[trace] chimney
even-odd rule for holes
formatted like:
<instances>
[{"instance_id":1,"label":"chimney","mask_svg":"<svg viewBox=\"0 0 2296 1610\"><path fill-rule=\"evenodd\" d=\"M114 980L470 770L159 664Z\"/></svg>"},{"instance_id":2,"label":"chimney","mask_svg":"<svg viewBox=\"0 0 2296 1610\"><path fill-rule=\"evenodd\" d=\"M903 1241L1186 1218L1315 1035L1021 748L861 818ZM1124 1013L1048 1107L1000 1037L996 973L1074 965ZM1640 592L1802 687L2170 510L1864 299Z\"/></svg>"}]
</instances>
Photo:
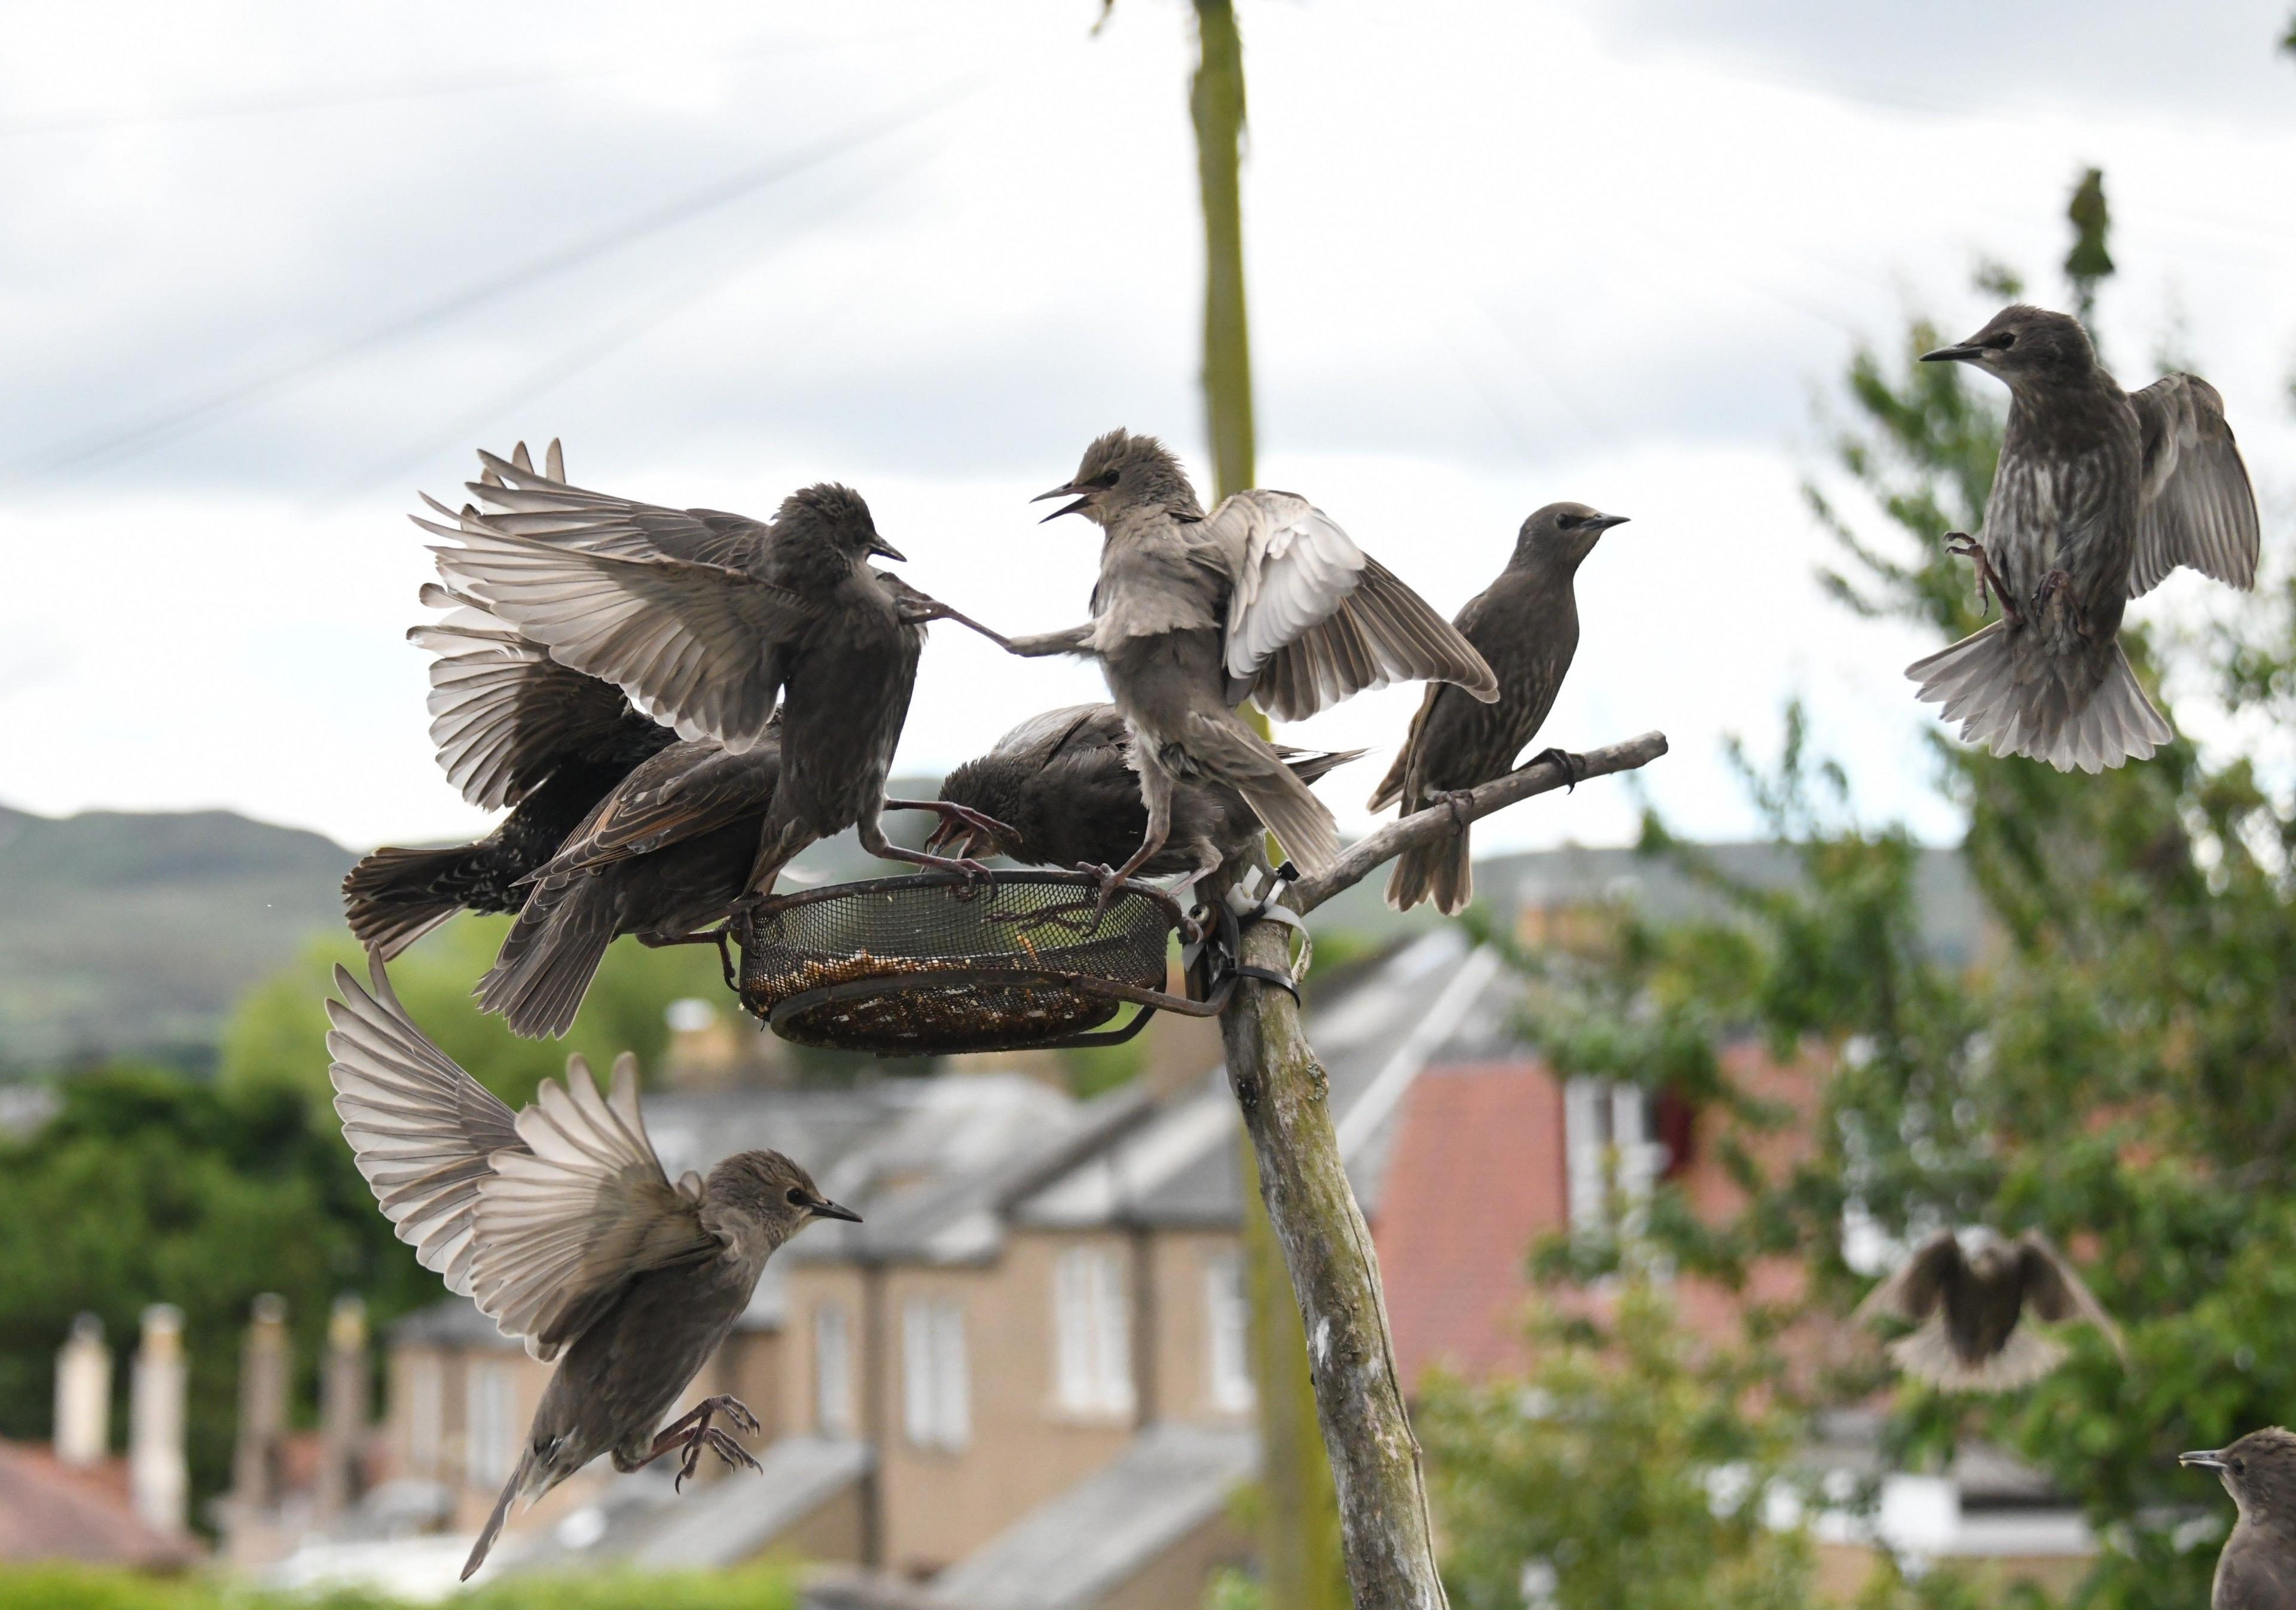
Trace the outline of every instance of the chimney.
<instances>
[{"instance_id":1,"label":"chimney","mask_svg":"<svg viewBox=\"0 0 2296 1610\"><path fill-rule=\"evenodd\" d=\"M153 1304L143 1310L141 1344L135 1361L131 1392L129 1458L131 1500L135 1513L146 1524L163 1533L176 1534L184 1531L187 1511L187 1473L184 1450L185 1360L183 1347L181 1310L172 1304Z\"/></svg>"},{"instance_id":2,"label":"chimney","mask_svg":"<svg viewBox=\"0 0 2296 1610\"><path fill-rule=\"evenodd\" d=\"M102 1323L97 1315L85 1311L75 1318L68 1339L59 1352L56 1368L53 1440L55 1458L67 1466L84 1467L98 1464L109 1453L109 1415L112 1375L112 1358L104 1343Z\"/></svg>"},{"instance_id":3,"label":"chimney","mask_svg":"<svg viewBox=\"0 0 2296 1610\"><path fill-rule=\"evenodd\" d=\"M317 1482L317 1515L323 1522L340 1516L360 1496L361 1458L369 1429L369 1376L366 1321L364 1301L354 1294L338 1297L331 1315L322 1384L322 1456Z\"/></svg>"},{"instance_id":4,"label":"chimney","mask_svg":"<svg viewBox=\"0 0 2296 1610\"><path fill-rule=\"evenodd\" d=\"M239 1413L232 1493L234 1509L243 1516L275 1507L280 1501L291 1368L285 1301L275 1294L265 1294L254 1298L241 1366Z\"/></svg>"}]
</instances>

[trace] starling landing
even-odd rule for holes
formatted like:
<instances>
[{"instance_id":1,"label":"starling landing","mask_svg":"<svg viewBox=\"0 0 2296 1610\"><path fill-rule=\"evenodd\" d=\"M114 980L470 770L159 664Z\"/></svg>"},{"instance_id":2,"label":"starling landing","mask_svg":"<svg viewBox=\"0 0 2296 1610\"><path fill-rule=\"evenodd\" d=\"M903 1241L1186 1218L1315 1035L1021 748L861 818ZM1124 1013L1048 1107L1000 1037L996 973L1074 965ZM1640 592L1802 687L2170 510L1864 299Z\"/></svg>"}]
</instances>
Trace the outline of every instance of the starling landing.
<instances>
[{"instance_id":1,"label":"starling landing","mask_svg":"<svg viewBox=\"0 0 2296 1610\"><path fill-rule=\"evenodd\" d=\"M858 1215L824 1198L803 1169L775 1151L746 1151L672 1185L651 1146L638 1105L634 1059L618 1059L609 1096L602 1097L581 1057L570 1058L565 1086L545 1080L533 1105L514 1113L429 1041L403 1012L376 960L372 996L338 966L327 1039L337 1108L357 1164L401 1238L415 1247L419 1260L541 1359L559 1361L532 1421L525 1447L462 1573L466 1581L486 1558L514 1500L537 1499L603 1453L624 1473L678 1451L681 1485L706 1448L731 1465L757 1463L716 1418L754 1433L755 1417L733 1397L713 1396L665 1427L660 1422L729 1334L773 1253L808 1223L824 1218L857 1221Z\"/></svg>"},{"instance_id":2,"label":"starling landing","mask_svg":"<svg viewBox=\"0 0 2296 1610\"><path fill-rule=\"evenodd\" d=\"M906 715L928 620L964 618L865 563L870 556L903 557L877 534L866 503L849 487L824 482L786 497L770 523L709 509L672 510L575 488L484 453L480 460L504 485L469 482L470 491L496 512L456 514L427 499L452 525L418 518L417 524L455 542L434 548L443 577L480 598L562 663L618 685L636 706L690 738L710 737L736 755L765 742L779 699L781 771L747 885L762 895L788 860L813 842L855 826L864 847L879 857L944 869L984 870L890 844L879 827L885 778Z\"/></svg>"},{"instance_id":3,"label":"starling landing","mask_svg":"<svg viewBox=\"0 0 2296 1610\"><path fill-rule=\"evenodd\" d=\"M439 849L381 848L360 860L342 883L348 924L362 942L389 960L460 909L489 912L517 911L526 896L517 883L547 858L603 796L637 764L675 741L675 734L636 711L616 686L566 668L474 598L430 584L422 591L424 604L449 612L439 621L410 629L409 639L431 652L431 733L439 764L470 802L484 809L512 809L492 833L474 843ZM547 457L554 476L563 474L560 444L552 442ZM512 460L521 467L530 463L522 442Z\"/></svg>"},{"instance_id":4,"label":"starling landing","mask_svg":"<svg viewBox=\"0 0 2296 1610\"><path fill-rule=\"evenodd\" d=\"M2252 587L2260 535L2252 490L2218 393L2202 379L2175 374L2128 395L2100 366L2080 322L2065 315L2017 304L2003 310L1966 342L1923 354L1923 361L1967 361L2005 381L2012 393L2006 431L1986 512L1983 541L1952 533L1953 551L1974 561L1981 596L1997 599L2004 618L1906 668L1923 701L1941 703L1965 741L1987 744L1994 755L2017 754L2091 773L2148 757L2174 734L2140 689L2117 639L2126 601L2148 591L2180 563L2242 589Z\"/></svg>"},{"instance_id":5,"label":"starling landing","mask_svg":"<svg viewBox=\"0 0 2296 1610\"><path fill-rule=\"evenodd\" d=\"M501 1014L512 1032L529 1038L558 1037L569 1030L609 945L625 933L654 946L708 941L724 947L725 932L701 931L727 918L744 895L782 769L782 750L770 726L767 741L737 754L711 740L678 741L641 764L606 796L520 889L525 901L496 962L477 987L482 1010Z\"/></svg>"},{"instance_id":6,"label":"starling landing","mask_svg":"<svg viewBox=\"0 0 2296 1610\"><path fill-rule=\"evenodd\" d=\"M2277 1426L2251 1432L2224 1449L2183 1453L2180 1464L2217 1473L2236 1505L2237 1521L2220 1554L2212 1585L2210 1610L2296 1610L2296 1436Z\"/></svg>"},{"instance_id":7,"label":"starling landing","mask_svg":"<svg viewBox=\"0 0 2296 1610\"><path fill-rule=\"evenodd\" d=\"M1952 1392L1999 1392L2022 1387L2055 1368L2066 1349L2021 1323L2028 1317L2045 1323L2080 1320L2095 1324L2119 1351L2123 1348L2118 1329L2067 1261L2040 1232L2030 1229L2013 1243L1980 1230L1978 1251L1967 1255L1954 1231L1943 1229L1926 1241L1901 1268L1871 1292L1855 1315L1859 1323L1887 1316L1915 1324L1917 1330L1888 1344L1890 1356L1906 1373Z\"/></svg>"},{"instance_id":8,"label":"starling landing","mask_svg":"<svg viewBox=\"0 0 2296 1610\"><path fill-rule=\"evenodd\" d=\"M1574 657L1579 631L1573 585L1577 570L1604 531L1627 521L1577 503L1556 503L1539 509L1523 522L1506 567L1491 586L1464 606L1453 623L1496 673L1500 692L1496 702L1478 702L1450 684L1431 684L1394 765L1368 803L1374 811L1398 802L1405 816L1507 774L1548 715ZM1407 850L1398 858L1385 894L1389 906L1404 911L1431 897L1441 912L1453 916L1468 905L1472 891L1469 832L1463 818L1449 841ZM1570 757L1551 750L1567 768Z\"/></svg>"},{"instance_id":9,"label":"starling landing","mask_svg":"<svg viewBox=\"0 0 2296 1610\"><path fill-rule=\"evenodd\" d=\"M1117 429L1093 441L1071 481L1043 497L1075 496L1050 517L1081 513L1105 532L1090 622L1005 645L1020 655L1077 653L1095 656L1130 728L1148 826L1138 847L1121 867L1096 867L1109 891L1160 850L1172 827L1175 788L1181 779L1200 778L1235 788L1300 867L1314 873L1335 859L1340 843L1333 817L1233 707L1250 697L1280 719L1302 719L1357 693L1397 680L1449 680L1486 702L1498 697L1497 681L1472 645L1303 497L1260 489L1234 493L1207 516L1177 459L1155 439Z\"/></svg>"},{"instance_id":10,"label":"starling landing","mask_svg":"<svg viewBox=\"0 0 2296 1610\"><path fill-rule=\"evenodd\" d=\"M1024 864L1069 867L1119 862L1144 837L1148 814L1131 760L1131 736L1121 712L1111 703L1069 706L1032 718L1007 733L988 753L959 765L942 784L940 797L996 820L987 830L948 817L937 826L928 848L964 840L968 855L1001 854ZM1237 790L1201 777L1180 777L1172 791L1170 826L1165 844L1136 869L1141 876L1186 875L1185 888L1231 861L1262 856L1263 826ZM1278 744L1274 752L1302 784L1309 784L1364 752L1308 752Z\"/></svg>"}]
</instances>

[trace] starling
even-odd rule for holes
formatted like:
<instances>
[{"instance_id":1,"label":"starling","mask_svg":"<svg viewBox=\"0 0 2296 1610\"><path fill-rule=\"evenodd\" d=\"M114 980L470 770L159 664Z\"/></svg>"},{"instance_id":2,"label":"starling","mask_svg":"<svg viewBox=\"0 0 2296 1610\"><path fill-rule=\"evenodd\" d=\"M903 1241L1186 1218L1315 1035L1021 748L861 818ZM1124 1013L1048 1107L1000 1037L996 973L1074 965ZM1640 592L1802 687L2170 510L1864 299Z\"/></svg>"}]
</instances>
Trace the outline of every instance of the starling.
<instances>
[{"instance_id":1,"label":"starling","mask_svg":"<svg viewBox=\"0 0 2296 1610\"><path fill-rule=\"evenodd\" d=\"M350 928L364 944L390 959L459 910L517 911L526 897L518 882L552 855L601 798L637 764L675 741L675 734L636 711L617 687L565 667L476 600L430 583L421 595L427 606L449 612L442 620L410 629L409 639L431 652L431 734L439 764L470 802L484 809L511 809L493 832L474 843L442 848L382 847L361 859L341 886ZM552 442L548 456L554 474L563 472L559 444ZM522 442L512 463L529 463Z\"/></svg>"},{"instance_id":2,"label":"starling","mask_svg":"<svg viewBox=\"0 0 2296 1610\"><path fill-rule=\"evenodd\" d=\"M1888 1345L1890 1356L1905 1372L1950 1392L2001 1392L2024 1386L2056 1368L2066 1349L2021 1323L2028 1316L2045 1324L2079 1319L2097 1326L2118 1351L2123 1349L2119 1331L2068 1261L2039 1231L2029 1229L2013 1244L1982 1229L1972 1234L1979 1244L1974 1254L1965 1253L1955 1232L1942 1229L1923 1244L1901 1269L1877 1286L1857 1310L1859 1323L1890 1316L1919 1327Z\"/></svg>"},{"instance_id":3,"label":"starling","mask_svg":"<svg viewBox=\"0 0 2296 1610\"><path fill-rule=\"evenodd\" d=\"M1492 585L1464 606L1453 623L1496 674L1501 695L1496 702L1477 702L1449 684L1430 685L1397 760L1368 803L1373 811L1398 802L1406 815L1506 774L1546 719L1571 663L1579 634L1573 587L1576 571L1605 530L1627 520L1572 502L1543 506L1523 522L1507 565ZM1407 850L1398 859L1385 894L1388 905L1403 911L1431 897L1446 916L1463 910L1472 897L1471 847L1464 818L1449 841Z\"/></svg>"},{"instance_id":4,"label":"starling","mask_svg":"<svg viewBox=\"0 0 2296 1610\"><path fill-rule=\"evenodd\" d=\"M2003 310L1966 342L1923 354L1923 361L1968 361L2007 383L2011 398L2005 435L1987 506L1982 542L1952 532L1951 551L1974 561L1981 597L1997 598L2003 618L1907 668L1907 675L1970 743L2092 773L2150 755L2174 734L2141 690L2117 639L2125 605L2182 563L2241 589L2252 587L2260 534L2252 489L2216 390L2196 376L2173 374L2128 395L2101 366L2081 323L2066 315L2017 304Z\"/></svg>"},{"instance_id":5,"label":"starling","mask_svg":"<svg viewBox=\"0 0 2296 1610\"><path fill-rule=\"evenodd\" d=\"M961 764L944 780L939 796L995 820L988 830L949 817L939 824L927 847L964 840L968 855L1001 854L1021 863L1066 867L1119 862L1144 838L1148 815L1130 757L1131 737L1122 714L1113 703L1069 706L1034 717L1006 734L988 754ZM1186 874L1186 887L1228 862L1260 855L1265 828L1236 789L1202 777L1181 777L1174 786L1167 842L1136 870L1144 876ZM1364 752L1309 752L1278 744L1275 753L1301 783L1309 784Z\"/></svg>"},{"instance_id":6,"label":"starling","mask_svg":"<svg viewBox=\"0 0 2296 1610\"><path fill-rule=\"evenodd\" d=\"M2236 1506L2237 1520L2219 1556L2211 1590L2210 1610L2296 1610L2296 1435L2276 1426L2251 1432L2224 1449L2187 1452L2179 1456L2180 1464L2217 1473Z\"/></svg>"},{"instance_id":7,"label":"starling","mask_svg":"<svg viewBox=\"0 0 2296 1610\"><path fill-rule=\"evenodd\" d=\"M678 741L636 768L529 877L519 916L478 991L482 1010L501 1014L512 1032L529 1038L556 1037L569 1030L609 945L625 933L654 946L707 940L724 944L725 933L701 932L729 916L745 892L782 767L782 750L769 725L767 741L736 754L710 739Z\"/></svg>"},{"instance_id":8,"label":"starling","mask_svg":"<svg viewBox=\"0 0 2296 1610\"><path fill-rule=\"evenodd\" d=\"M873 855L944 869L960 865L890 843L879 826L884 781L905 718L928 620L955 613L865 563L871 554L902 559L877 533L866 503L851 489L825 482L791 495L768 523L709 509L670 510L576 488L481 453L500 485L469 482L470 491L496 512L454 514L432 499L430 506L455 523L416 522L455 544L436 547L442 576L480 598L565 665L617 684L636 706L690 738L710 737L737 755L766 741L779 699L781 771L748 881L749 893L764 894L786 862L810 843L851 826Z\"/></svg>"},{"instance_id":9,"label":"starling","mask_svg":"<svg viewBox=\"0 0 2296 1610\"><path fill-rule=\"evenodd\" d=\"M537 1499L603 1453L626 1473L673 1451L682 1455L678 1483L693 1474L705 1447L729 1464L758 1465L717 1419L754 1433L757 1420L735 1398L714 1395L665 1427L660 1422L733 1329L773 1252L815 1219L859 1220L824 1197L801 1167L775 1151L745 1151L672 1185L650 1142L639 1108L634 1058L620 1057L603 1098L581 1057L570 1058L564 1087L545 1080L532 1105L514 1113L424 1037L395 998L380 960L372 960L373 995L338 966L327 1039L337 1109L358 1166L395 1228L421 1261L543 1361L557 1360L518 1460L462 1573L466 1581L485 1559L514 1500Z\"/></svg>"},{"instance_id":10,"label":"starling","mask_svg":"<svg viewBox=\"0 0 2296 1610\"><path fill-rule=\"evenodd\" d=\"M1296 494L1255 489L1231 495L1207 516L1177 459L1155 439L1115 429L1090 444L1073 479L1044 497L1076 496L1050 517L1081 513L1105 532L1089 623L1006 644L1021 655L1080 653L1096 658L1131 731L1148 826L1139 846L1121 867L1100 869L1106 890L1147 864L1171 832L1176 784L1195 777L1234 787L1300 867L1314 873L1338 855L1337 826L1330 812L1234 707L1249 697L1282 719L1302 719L1357 693L1397 680L1449 680L1486 702L1498 697L1496 679L1470 644L1318 509Z\"/></svg>"}]
</instances>

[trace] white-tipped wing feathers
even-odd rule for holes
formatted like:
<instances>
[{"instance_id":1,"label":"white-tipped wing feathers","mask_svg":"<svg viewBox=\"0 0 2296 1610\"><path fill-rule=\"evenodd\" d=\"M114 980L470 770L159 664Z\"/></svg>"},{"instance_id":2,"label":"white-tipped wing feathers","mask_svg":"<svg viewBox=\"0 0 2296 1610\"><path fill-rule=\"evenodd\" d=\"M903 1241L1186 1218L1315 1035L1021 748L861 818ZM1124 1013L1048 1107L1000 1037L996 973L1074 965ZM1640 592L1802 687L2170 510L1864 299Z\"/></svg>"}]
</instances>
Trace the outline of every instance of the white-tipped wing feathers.
<instances>
[{"instance_id":1,"label":"white-tipped wing feathers","mask_svg":"<svg viewBox=\"0 0 2296 1610\"><path fill-rule=\"evenodd\" d=\"M2131 596L2147 593L2180 563L2238 588L2252 588L2261 536L2252 487L2215 388L2195 376L2172 374L2130 395L2142 431L2142 474L2137 534L2128 581Z\"/></svg>"}]
</instances>

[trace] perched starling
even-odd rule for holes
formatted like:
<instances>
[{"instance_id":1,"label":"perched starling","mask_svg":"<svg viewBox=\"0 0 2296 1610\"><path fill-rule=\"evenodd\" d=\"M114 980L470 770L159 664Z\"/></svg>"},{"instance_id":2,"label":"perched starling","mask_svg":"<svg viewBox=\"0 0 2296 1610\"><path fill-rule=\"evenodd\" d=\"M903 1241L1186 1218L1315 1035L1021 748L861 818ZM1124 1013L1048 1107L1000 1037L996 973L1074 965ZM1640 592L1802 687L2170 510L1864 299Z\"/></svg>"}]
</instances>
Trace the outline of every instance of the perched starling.
<instances>
[{"instance_id":1,"label":"perched starling","mask_svg":"<svg viewBox=\"0 0 2296 1610\"><path fill-rule=\"evenodd\" d=\"M712 740L678 741L640 765L607 795L520 891L527 898L493 967L479 982L481 1009L501 1014L512 1032L530 1038L562 1035L570 1027L609 945L626 933L654 946L722 937L700 932L726 918L745 893L782 767L782 747L769 740L736 754Z\"/></svg>"},{"instance_id":2,"label":"perched starling","mask_svg":"<svg viewBox=\"0 0 2296 1610\"><path fill-rule=\"evenodd\" d=\"M1260 489L1234 493L1206 516L1179 462L1156 439L1116 429L1093 442L1070 481L1043 497L1075 496L1052 516L1082 513L1105 532L1090 623L1006 644L1019 654L1080 653L1095 657L1130 727L1148 826L1139 846L1124 866L1103 872L1107 888L1136 872L1161 849L1172 827L1174 788L1182 778L1201 778L1236 788L1300 867L1313 873L1334 859L1340 844L1332 815L1233 707L1250 697L1280 719L1302 719L1357 693L1397 680L1451 680L1484 702L1497 698L1497 681L1467 640L1303 497Z\"/></svg>"},{"instance_id":3,"label":"perched starling","mask_svg":"<svg viewBox=\"0 0 2296 1610\"><path fill-rule=\"evenodd\" d=\"M1148 816L1130 757L1131 737L1121 712L1111 703L1070 706L1033 717L1006 734L988 753L958 766L941 784L940 796L1003 825L985 829L945 817L927 846L964 841L969 856L998 853L1021 863L1065 867L1119 862L1143 840ZM1229 861L1261 856L1264 828L1242 795L1232 787L1201 777L1180 777L1173 787L1170 829L1165 844L1136 870L1144 876L1186 874L1188 886ZM1302 783L1310 784L1364 752L1308 752L1278 744L1275 752Z\"/></svg>"},{"instance_id":4,"label":"perched starling","mask_svg":"<svg viewBox=\"0 0 2296 1610\"><path fill-rule=\"evenodd\" d=\"M766 741L779 699L782 768L747 886L762 894L788 860L813 842L855 826L864 847L879 857L947 869L958 864L890 844L879 828L883 784L906 711L927 621L954 612L865 563L869 556L903 557L878 535L866 504L853 489L825 482L791 495L768 523L709 509L670 510L572 487L482 453L498 484L470 482L470 491L496 512L455 515L433 500L430 506L454 523L416 522L454 544L435 548L442 574L547 647L558 661L618 685L635 704L690 738L710 737L737 755Z\"/></svg>"},{"instance_id":5,"label":"perched starling","mask_svg":"<svg viewBox=\"0 0 2296 1610\"><path fill-rule=\"evenodd\" d=\"M2217 1473L2236 1506L2237 1520L2219 1556L2211 1590L2210 1610L2296 1610L2296 1435L2277 1426L2251 1432L2226 1448L2180 1454L2180 1464Z\"/></svg>"},{"instance_id":6,"label":"perched starling","mask_svg":"<svg viewBox=\"0 0 2296 1610\"><path fill-rule=\"evenodd\" d=\"M516 911L526 897L518 881L549 858L603 794L640 762L675 741L675 734L636 711L617 687L563 666L475 599L431 584L422 590L425 605L449 612L439 621L410 629L409 639L431 651L431 735L440 766L472 804L486 809L512 809L492 833L474 843L435 849L382 847L361 859L342 885L349 926L362 942L390 959L458 910ZM556 441L548 453L554 475L563 464ZM521 443L512 462L529 463Z\"/></svg>"},{"instance_id":7,"label":"perched starling","mask_svg":"<svg viewBox=\"0 0 2296 1610\"><path fill-rule=\"evenodd\" d=\"M1368 803L1374 811L1398 802L1405 816L1507 774L1548 715L1574 657L1579 629L1573 586L1577 570L1605 530L1627 520L1573 502L1541 507L1523 522L1507 565L1492 585L1464 606L1453 623L1496 673L1501 694L1496 702L1479 702L1447 683L1429 686L1400 754ZM1464 821L1447 842L1406 850L1398 860L1385 894L1389 906L1406 910L1431 896L1445 915L1457 914L1472 899L1471 845Z\"/></svg>"},{"instance_id":8,"label":"perched starling","mask_svg":"<svg viewBox=\"0 0 2296 1610\"><path fill-rule=\"evenodd\" d=\"M679 1483L693 1472L705 1446L730 1464L757 1464L716 1418L754 1433L758 1422L735 1398L715 1395L666 1427L661 1422L745 1310L769 1255L811 1220L859 1217L824 1197L803 1169L776 1151L746 1151L672 1185L652 1146L639 1110L634 1058L619 1058L604 1097L580 1057L570 1058L565 1086L545 1080L533 1105L514 1113L430 1041L404 1013L375 959L373 996L338 966L327 1039L337 1108L357 1164L401 1238L415 1247L419 1261L542 1360L558 1362L532 1421L525 1446L462 1573L467 1580L485 1559L514 1500L537 1499L603 1453L625 1473L673 1451L682 1453Z\"/></svg>"},{"instance_id":9,"label":"perched starling","mask_svg":"<svg viewBox=\"0 0 2296 1610\"><path fill-rule=\"evenodd\" d=\"M2068 316L2018 304L2005 309L1966 342L1923 354L1923 361L1967 361L2005 381L2012 393L2005 435L1987 506L1982 542L1952 533L1953 551L1974 560L1981 596L1997 598L2004 618L1909 667L1906 673L1970 743L2092 773L2149 756L2174 733L2144 696L2117 640L2125 605L2182 563L2237 587L2252 587L2260 536L2252 489L2215 389L2192 374L2172 374L2128 395L2101 366L2080 322Z\"/></svg>"},{"instance_id":10,"label":"perched starling","mask_svg":"<svg viewBox=\"0 0 2296 1610\"><path fill-rule=\"evenodd\" d=\"M1888 1352L1905 1372L1950 1392L2000 1392L2023 1386L2052 1371L2064 1357L2065 1348L2021 1323L2028 1317L2046 1324L2079 1319L2096 1325L2118 1351L2122 1349L2120 1332L2067 1261L2038 1230L2029 1230L2012 1244L1988 1231L1972 1231L1978 1250L1966 1254L1955 1232L1943 1229L1924 1243L1901 1269L1877 1286L1857 1310L1860 1323L1888 1316L1919 1327L1913 1333L1890 1343Z\"/></svg>"}]
</instances>

